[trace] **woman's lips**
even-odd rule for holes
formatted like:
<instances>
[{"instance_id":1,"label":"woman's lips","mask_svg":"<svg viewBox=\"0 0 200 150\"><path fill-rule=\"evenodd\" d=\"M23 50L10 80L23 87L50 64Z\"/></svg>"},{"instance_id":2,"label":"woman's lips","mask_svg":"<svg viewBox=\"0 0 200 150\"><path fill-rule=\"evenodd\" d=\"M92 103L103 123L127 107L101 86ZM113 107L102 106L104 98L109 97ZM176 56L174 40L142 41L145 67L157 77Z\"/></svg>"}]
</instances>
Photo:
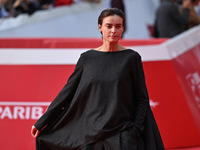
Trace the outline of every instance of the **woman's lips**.
<instances>
[{"instance_id":1,"label":"woman's lips","mask_svg":"<svg viewBox=\"0 0 200 150\"><path fill-rule=\"evenodd\" d=\"M109 36L112 38L117 38L119 36Z\"/></svg>"}]
</instances>

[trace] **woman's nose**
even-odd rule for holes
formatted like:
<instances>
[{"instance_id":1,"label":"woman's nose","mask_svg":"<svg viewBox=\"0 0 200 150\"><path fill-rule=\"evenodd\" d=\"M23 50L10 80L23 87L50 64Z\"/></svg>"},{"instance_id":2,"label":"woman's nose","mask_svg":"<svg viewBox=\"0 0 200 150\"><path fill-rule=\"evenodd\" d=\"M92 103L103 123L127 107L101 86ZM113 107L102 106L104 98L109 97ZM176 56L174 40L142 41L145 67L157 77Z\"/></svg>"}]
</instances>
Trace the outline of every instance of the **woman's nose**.
<instances>
[{"instance_id":1,"label":"woman's nose","mask_svg":"<svg viewBox=\"0 0 200 150\"><path fill-rule=\"evenodd\" d=\"M112 29L112 33L115 33L116 32L116 28L114 26Z\"/></svg>"}]
</instances>

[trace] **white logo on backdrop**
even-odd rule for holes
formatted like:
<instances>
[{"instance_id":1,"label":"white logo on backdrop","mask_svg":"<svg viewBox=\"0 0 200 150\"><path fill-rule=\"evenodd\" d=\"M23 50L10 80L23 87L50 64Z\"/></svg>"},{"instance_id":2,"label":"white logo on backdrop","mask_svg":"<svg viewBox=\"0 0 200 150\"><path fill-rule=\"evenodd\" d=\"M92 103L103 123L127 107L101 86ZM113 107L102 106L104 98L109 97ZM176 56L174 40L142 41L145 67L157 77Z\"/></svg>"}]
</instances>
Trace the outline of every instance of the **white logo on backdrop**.
<instances>
[{"instance_id":1,"label":"white logo on backdrop","mask_svg":"<svg viewBox=\"0 0 200 150\"><path fill-rule=\"evenodd\" d=\"M200 108L200 74L197 72L193 72L195 73L191 73L186 76L186 79L189 86L191 90L196 102L197 102L198 107Z\"/></svg>"},{"instance_id":2,"label":"white logo on backdrop","mask_svg":"<svg viewBox=\"0 0 200 150\"><path fill-rule=\"evenodd\" d=\"M18 119L25 120L34 119L32 120L38 119L40 118L42 114L46 111L46 106L47 108L50 103L48 102L0 102L0 120L3 119Z\"/></svg>"},{"instance_id":3,"label":"white logo on backdrop","mask_svg":"<svg viewBox=\"0 0 200 150\"><path fill-rule=\"evenodd\" d=\"M159 104L159 102L154 102L154 101L150 99L150 105L152 109L156 108Z\"/></svg>"}]
</instances>

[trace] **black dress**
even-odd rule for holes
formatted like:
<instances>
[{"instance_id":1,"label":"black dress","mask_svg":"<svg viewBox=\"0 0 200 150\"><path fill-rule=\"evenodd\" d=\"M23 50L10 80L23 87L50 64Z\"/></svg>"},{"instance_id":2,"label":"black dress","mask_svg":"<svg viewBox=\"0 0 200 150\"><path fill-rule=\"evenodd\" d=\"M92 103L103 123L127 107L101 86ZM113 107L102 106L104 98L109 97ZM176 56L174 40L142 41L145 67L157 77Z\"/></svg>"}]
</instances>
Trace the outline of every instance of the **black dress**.
<instances>
[{"instance_id":1,"label":"black dress","mask_svg":"<svg viewBox=\"0 0 200 150\"><path fill-rule=\"evenodd\" d=\"M154 150L159 150L164 149L161 138L154 119L149 104L149 100L147 92L141 59L140 55L136 52L130 49L113 52L102 52L94 50L89 50L81 54L75 69L73 73L68 80L68 82L50 105L44 115L36 122L35 127L41 131L36 140L36 149L39 150L141 150L145 149Z\"/></svg>"}]
</instances>

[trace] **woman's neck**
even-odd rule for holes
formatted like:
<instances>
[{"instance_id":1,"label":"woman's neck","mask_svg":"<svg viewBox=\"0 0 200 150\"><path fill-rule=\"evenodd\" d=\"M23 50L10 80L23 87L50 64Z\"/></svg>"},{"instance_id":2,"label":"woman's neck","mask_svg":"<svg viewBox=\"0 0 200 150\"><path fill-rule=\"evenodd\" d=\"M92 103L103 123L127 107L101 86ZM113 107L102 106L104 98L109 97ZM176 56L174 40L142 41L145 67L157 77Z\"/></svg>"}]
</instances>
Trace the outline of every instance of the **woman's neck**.
<instances>
[{"instance_id":1,"label":"woman's neck","mask_svg":"<svg viewBox=\"0 0 200 150\"><path fill-rule=\"evenodd\" d=\"M104 42L103 45L99 46L101 47L96 48L96 50L108 52L112 52L116 51L125 50L126 48L122 46L117 42L116 43L112 42L114 43L108 42Z\"/></svg>"}]
</instances>

